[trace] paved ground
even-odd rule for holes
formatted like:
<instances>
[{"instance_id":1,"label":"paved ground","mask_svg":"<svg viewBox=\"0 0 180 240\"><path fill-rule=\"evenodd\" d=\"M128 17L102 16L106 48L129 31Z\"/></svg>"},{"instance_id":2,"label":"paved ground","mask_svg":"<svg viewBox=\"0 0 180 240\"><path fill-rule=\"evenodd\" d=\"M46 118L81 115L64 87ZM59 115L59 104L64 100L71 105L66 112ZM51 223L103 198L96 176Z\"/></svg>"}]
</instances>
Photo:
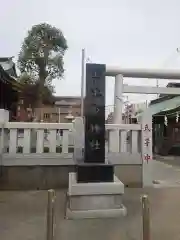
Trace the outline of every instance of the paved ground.
<instances>
[{"instance_id":1,"label":"paved ground","mask_svg":"<svg viewBox=\"0 0 180 240\"><path fill-rule=\"evenodd\" d=\"M57 193L56 206L56 228L55 232L57 240L120 240L141 240L141 210L140 197L142 193L143 189L126 189L124 199L124 203L128 210L128 216L124 218L118 219L78 220L74 221L64 219L65 194L66 190L58 191ZM21 239L26 240L45 240L46 224L46 214L47 192L45 191L19 192L13 191L15 192L0 192L0 239L5 240L17 240ZM151 206L151 224L152 240L162 240L176 240L180 239L180 229L179 225L180 219L180 188L176 187L172 187L170 188L164 188L144 190L149 194ZM169 181L174 182L178 181L180 178L180 172L176 168L167 166L162 163L155 162L153 170L154 178L164 180L165 180L165 175Z\"/></svg>"},{"instance_id":2,"label":"paved ground","mask_svg":"<svg viewBox=\"0 0 180 240\"><path fill-rule=\"evenodd\" d=\"M174 164L169 164L172 162L167 161L168 164L163 164L165 163L161 160L162 161L153 161L153 178L156 182L157 181L161 183L157 186L155 187L172 186L180 186L180 163L179 166Z\"/></svg>"},{"instance_id":3,"label":"paved ground","mask_svg":"<svg viewBox=\"0 0 180 240\"><path fill-rule=\"evenodd\" d=\"M159 161L169 164L173 166L179 166L180 168L180 156L173 156L167 155L169 156L157 156L158 161Z\"/></svg>"}]
</instances>

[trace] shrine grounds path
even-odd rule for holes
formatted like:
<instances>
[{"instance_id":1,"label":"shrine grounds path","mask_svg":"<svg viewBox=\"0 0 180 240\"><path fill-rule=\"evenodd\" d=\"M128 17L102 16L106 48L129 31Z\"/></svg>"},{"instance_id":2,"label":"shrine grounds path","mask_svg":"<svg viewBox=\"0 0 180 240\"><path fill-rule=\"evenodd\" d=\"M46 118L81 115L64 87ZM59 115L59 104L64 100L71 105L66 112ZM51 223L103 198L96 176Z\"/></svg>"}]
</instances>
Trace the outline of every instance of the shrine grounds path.
<instances>
[{"instance_id":1,"label":"shrine grounds path","mask_svg":"<svg viewBox=\"0 0 180 240\"><path fill-rule=\"evenodd\" d=\"M141 207L140 198L143 193L148 193L150 199L151 213L151 240L176 240L180 239L180 166L171 166L158 161L154 161L153 174L154 180L160 183L155 185L158 187L144 190L140 189L132 189L126 188L123 201L128 210L128 215L119 219L103 219L79 220L73 221L64 219L65 199L66 189L57 191L56 206L56 217L55 240L138 240L142 239ZM47 191L32 191L24 192L18 191L0 191L0 240L46 240L46 217L47 195Z\"/></svg>"}]
</instances>

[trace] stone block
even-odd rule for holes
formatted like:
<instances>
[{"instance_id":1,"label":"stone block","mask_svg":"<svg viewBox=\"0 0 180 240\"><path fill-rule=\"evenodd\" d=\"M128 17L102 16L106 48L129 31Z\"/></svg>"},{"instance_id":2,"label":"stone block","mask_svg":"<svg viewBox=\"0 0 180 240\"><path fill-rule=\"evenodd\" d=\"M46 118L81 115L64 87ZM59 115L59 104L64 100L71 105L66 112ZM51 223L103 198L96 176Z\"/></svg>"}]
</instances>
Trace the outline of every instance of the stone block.
<instances>
[{"instance_id":1,"label":"stone block","mask_svg":"<svg viewBox=\"0 0 180 240\"><path fill-rule=\"evenodd\" d=\"M69 173L69 186L67 196L66 217L69 219L97 218L108 218L124 216L126 215L126 209L122 203L122 197L124 193L124 186L122 182L114 175L114 182L84 183L77 183L76 173Z\"/></svg>"},{"instance_id":2,"label":"stone block","mask_svg":"<svg viewBox=\"0 0 180 240\"><path fill-rule=\"evenodd\" d=\"M114 167L112 164L104 163L80 163L82 164L77 164L76 168L77 170L77 181L78 183L97 182L113 182L114 171Z\"/></svg>"}]
</instances>

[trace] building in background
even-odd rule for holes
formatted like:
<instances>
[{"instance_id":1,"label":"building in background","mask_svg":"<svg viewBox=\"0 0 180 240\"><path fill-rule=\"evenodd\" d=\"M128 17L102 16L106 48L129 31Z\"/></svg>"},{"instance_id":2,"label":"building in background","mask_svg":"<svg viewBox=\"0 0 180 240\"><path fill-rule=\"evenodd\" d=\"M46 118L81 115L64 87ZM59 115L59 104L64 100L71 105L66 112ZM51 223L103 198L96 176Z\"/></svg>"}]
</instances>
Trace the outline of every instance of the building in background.
<instances>
[{"instance_id":1,"label":"building in background","mask_svg":"<svg viewBox=\"0 0 180 240\"><path fill-rule=\"evenodd\" d=\"M124 123L133 123L137 122L137 114L144 111L148 106L147 101L146 102L134 103L129 103L125 104L124 117Z\"/></svg>"},{"instance_id":2,"label":"building in background","mask_svg":"<svg viewBox=\"0 0 180 240\"><path fill-rule=\"evenodd\" d=\"M21 95L22 86L17 80L18 76L17 76L15 64L13 61L13 57L1 57L0 60L0 108L6 109L10 111L10 119L16 121L22 121L27 122L36 121L37 117L40 113L41 118L43 122L72 122L76 116L80 116L81 106L81 100L80 96L74 97L76 96L54 96L52 103L43 104L42 108L35 108L31 103L26 106L25 101Z\"/></svg>"},{"instance_id":3,"label":"building in background","mask_svg":"<svg viewBox=\"0 0 180 240\"><path fill-rule=\"evenodd\" d=\"M10 120L16 120L17 115L16 117L17 110L16 112L17 106L17 104L19 100L19 93L21 90L21 84L18 83L16 79L17 79L17 76L14 62L12 61L13 57L2 57L4 58L0 58L0 108L9 110L10 116Z\"/></svg>"},{"instance_id":4,"label":"building in background","mask_svg":"<svg viewBox=\"0 0 180 240\"><path fill-rule=\"evenodd\" d=\"M42 122L46 122L59 123L57 122L65 123L72 122L72 120L76 117L80 116L81 106L81 99L80 97L66 96L54 96L54 101L51 105L49 104L47 105L43 104L42 108L35 108L32 110L30 105L28 108L24 109L23 106L23 99L19 104L19 116L18 121L37 121L37 116L41 115L41 120Z\"/></svg>"},{"instance_id":5,"label":"building in background","mask_svg":"<svg viewBox=\"0 0 180 240\"><path fill-rule=\"evenodd\" d=\"M13 57L0 57L0 64L3 69L8 75L16 80L17 78L17 74L15 64L13 61Z\"/></svg>"},{"instance_id":6,"label":"building in background","mask_svg":"<svg viewBox=\"0 0 180 240\"><path fill-rule=\"evenodd\" d=\"M68 96L55 96L54 98L54 102L53 106L45 106L41 109L35 109L35 113L40 110L42 115L41 114L41 119L43 119L43 122L63 122L61 123L73 122L71 121L75 119L73 118L80 116L81 106L81 99L80 97Z\"/></svg>"},{"instance_id":7,"label":"building in background","mask_svg":"<svg viewBox=\"0 0 180 240\"><path fill-rule=\"evenodd\" d=\"M59 110L60 112L60 121L63 122L68 122L74 120L75 117L77 117L81 116L81 97L79 96L76 97L72 96L66 96L64 97L55 97L56 100L55 103L56 108L58 108L58 120L59 118Z\"/></svg>"},{"instance_id":8,"label":"building in background","mask_svg":"<svg viewBox=\"0 0 180 240\"><path fill-rule=\"evenodd\" d=\"M106 122L106 124L113 124L113 118L114 112L110 112L107 117Z\"/></svg>"},{"instance_id":9,"label":"building in background","mask_svg":"<svg viewBox=\"0 0 180 240\"><path fill-rule=\"evenodd\" d=\"M180 95L172 95L160 94L158 98L151 101L149 105L147 110L152 116L153 143L153 152L160 155L180 155L180 100ZM180 88L180 84L178 83L173 83L171 82L165 87L169 87ZM140 119L144 112L140 112L137 117Z\"/></svg>"},{"instance_id":10,"label":"building in background","mask_svg":"<svg viewBox=\"0 0 180 240\"><path fill-rule=\"evenodd\" d=\"M136 117L138 113L143 112L147 107L147 102L135 103L126 102L124 105L124 111L122 115L122 123L128 123L126 124L135 123L137 122L137 117ZM113 118L114 112L112 111L108 114L107 118L106 123L111 124L113 124Z\"/></svg>"}]
</instances>

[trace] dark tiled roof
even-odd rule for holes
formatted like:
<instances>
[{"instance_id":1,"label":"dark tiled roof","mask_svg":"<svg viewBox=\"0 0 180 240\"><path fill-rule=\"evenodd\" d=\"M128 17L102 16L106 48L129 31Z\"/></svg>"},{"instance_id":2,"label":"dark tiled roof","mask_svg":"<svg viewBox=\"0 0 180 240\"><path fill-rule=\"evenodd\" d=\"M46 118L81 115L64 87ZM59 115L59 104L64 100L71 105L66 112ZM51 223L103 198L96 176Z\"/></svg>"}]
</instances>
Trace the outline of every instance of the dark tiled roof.
<instances>
[{"instance_id":1,"label":"dark tiled roof","mask_svg":"<svg viewBox=\"0 0 180 240\"><path fill-rule=\"evenodd\" d=\"M10 60L14 57L0 57L0 62L5 62Z\"/></svg>"},{"instance_id":2,"label":"dark tiled roof","mask_svg":"<svg viewBox=\"0 0 180 240\"><path fill-rule=\"evenodd\" d=\"M180 88L180 83L177 83L171 82L169 83L168 83L166 87L169 87Z\"/></svg>"},{"instance_id":3,"label":"dark tiled roof","mask_svg":"<svg viewBox=\"0 0 180 240\"><path fill-rule=\"evenodd\" d=\"M11 68L5 71L11 76L17 78L17 74L16 71L15 66L14 64L13 68Z\"/></svg>"},{"instance_id":4,"label":"dark tiled roof","mask_svg":"<svg viewBox=\"0 0 180 240\"><path fill-rule=\"evenodd\" d=\"M6 63L8 67L8 63L9 65L9 69L7 66L6 69L3 69L11 76L17 78L17 74L16 71L15 64L12 59L14 58L12 57L0 57L0 64L3 68L3 65Z\"/></svg>"},{"instance_id":5,"label":"dark tiled roof","mask_svg":"<svg viewBox=\"0 0 180 240\"><path fill-rule=\"evenodd\" d=\"M6 70L5 72L1 65L0 64L0 81L6 83L10 83L10 77L7 73Z\"/></svg>"},{"instance_id":6,"label":"dark tiled roof","mask_svg":"<svg viewBox=\"0 0 180 240\"><path fill-rule=\"evenodd\" d=\"M6 72L0 64L0 81L5 83L7 84L11 84L11 86L14 87L12 88L17 90L21 89L21 84L19 83L7 73L7 70Z\"/></svg>"}]
</instances>

